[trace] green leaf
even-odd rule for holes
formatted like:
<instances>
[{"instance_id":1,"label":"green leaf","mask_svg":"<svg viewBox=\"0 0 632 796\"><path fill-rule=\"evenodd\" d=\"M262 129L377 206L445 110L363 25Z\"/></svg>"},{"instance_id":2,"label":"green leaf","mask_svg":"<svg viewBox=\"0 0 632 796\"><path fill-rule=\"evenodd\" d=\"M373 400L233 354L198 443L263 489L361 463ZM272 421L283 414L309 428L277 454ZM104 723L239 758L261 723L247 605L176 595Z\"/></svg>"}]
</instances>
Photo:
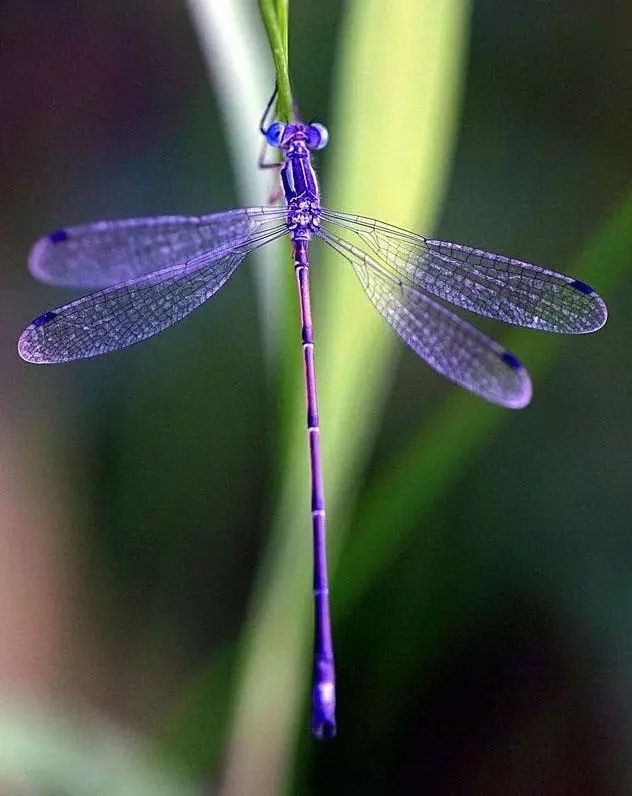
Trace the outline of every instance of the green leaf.
<instances>
[{"instance_id":1,"label":"green leaf","mask_svg":"<svg viewBox=\"0 0 632 796\"><path fill-rule=\"evenodd\" d=\"M260 9L268 37L276 71L276 84L278 92L276 117L281 121L289 122L292 117L292 96L290 84L288 60L288 0L259 0Z\"/></svg>"},{"instance_id":2,"label":"green leaf","mask_svg":"<svg viewBox=\"0 0 632 796\"><path fill-rule=\"evenodd\" d=\"M469 7L465 0L452 0L438 4L429 0L403 0L385 11L383 2L358 0L350 3L340 34L341 50L335 85L335 110L330 127L332 143L323 193L325 204L334 208L373 215L414 228L431 229L445 189L455 136ZM304 408L297 308L292 312L295 327L284 362L287 370L282 378L285 428L279 459L282 483L273 519L270 543L253 598L242 650L241 681L231 745L227 753L227 793L281 793L292 761L298 735L309 731L301 719L311 666L309 653L311 538ZM314 244L312 276L326 489L330 512L330 563L334 563L373 439L372 432L390 381L396 348L384 322L369 303L346 264Z\"/></svg>"}]
</instances>

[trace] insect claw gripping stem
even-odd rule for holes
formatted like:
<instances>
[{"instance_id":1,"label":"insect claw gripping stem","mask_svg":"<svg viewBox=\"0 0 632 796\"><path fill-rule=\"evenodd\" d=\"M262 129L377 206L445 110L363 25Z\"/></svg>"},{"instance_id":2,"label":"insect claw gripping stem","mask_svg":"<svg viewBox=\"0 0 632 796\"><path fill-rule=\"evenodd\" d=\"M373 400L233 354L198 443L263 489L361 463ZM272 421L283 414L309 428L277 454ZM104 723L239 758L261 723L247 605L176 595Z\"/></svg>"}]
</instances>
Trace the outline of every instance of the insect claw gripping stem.
<instances>
[{"instance_id":1,"label":"insect claw gripping stem","mask_svg":"<svg viewBox=\"0 0 632 796\"><path fill-rule=\"evenodd\" d=\"M267 118L270 113L273 103L277 96L278 92L278 88L275 83L274 90L266 106L261 118L259 126L260 131L265 138L266 132L266 122Z\"/></svg>"}]
</instances>

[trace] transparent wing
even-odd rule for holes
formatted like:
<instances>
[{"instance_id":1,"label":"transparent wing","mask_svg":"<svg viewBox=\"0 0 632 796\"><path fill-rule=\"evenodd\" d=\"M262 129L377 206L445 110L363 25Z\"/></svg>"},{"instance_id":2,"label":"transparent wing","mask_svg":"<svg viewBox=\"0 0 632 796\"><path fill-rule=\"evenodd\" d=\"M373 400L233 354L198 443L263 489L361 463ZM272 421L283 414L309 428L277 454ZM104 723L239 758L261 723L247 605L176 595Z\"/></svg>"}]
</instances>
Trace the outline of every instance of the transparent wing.
<instances>
[{"instance_id":1,"label":"transparent wing","mask_svg":"<svg viewBox=\"0 0 632 796\"><path fill-rule=\"evenodd\" d=\"M203 303L222 287L248 252L284 234L288 229L283 222L276 229L237 245L227 244L200 255L183 264L174 265L116 286L110 287L45 313L37 318L27 327L19 338L18 349L20 356L27 361L37 363L57 363L95 356L126 347L154 335L180 320Z\"/></svg>"},{"instance_id":2,"label":"transparent wing","mask_svg":"<svg viewBox=\"0 0 632 796\"><path fill-rule=\"evenodd\" d=\"M178 263L183 263L202 252L206 252L233 241L251 238L278 224L285 216L284 208L261 207L235 210L207 216L170 216L98 222L56 230L37 242L29 254L29 269L34 276L47 283L60 286L92 288L110 287Z\"/></svg>"},{"instance_id":3,"label":"transparent wing","mask_svg":"<svg viewBox=\"0 0 632 796\"><path fill-rule=\"evenodd\" d=\"M510 408L521 408L529 403L532 392L530 377L516 357L474 327L419 291L388 273L376 260L356 247L325 229L320 229L319 236L349 260L368 296L375 306L404 341L421 357L436 370L450 380L493 403Z\"/></svg>"},{"instance_id":4,"label":"transparent wing","mask_svg":"<svg viewBox=\"0 0 632 796\"><path fill-rule=\"evenodd\" d=\"M580 281L545 268L501 255L458 244L428 239L372 219L323 210L322 219L356 233L389 269L419 288L464 309L508 323L552 332L576 334L595 331L605 324L607 317L607 306L591 287Z\"/></svg>"}]
</instances>

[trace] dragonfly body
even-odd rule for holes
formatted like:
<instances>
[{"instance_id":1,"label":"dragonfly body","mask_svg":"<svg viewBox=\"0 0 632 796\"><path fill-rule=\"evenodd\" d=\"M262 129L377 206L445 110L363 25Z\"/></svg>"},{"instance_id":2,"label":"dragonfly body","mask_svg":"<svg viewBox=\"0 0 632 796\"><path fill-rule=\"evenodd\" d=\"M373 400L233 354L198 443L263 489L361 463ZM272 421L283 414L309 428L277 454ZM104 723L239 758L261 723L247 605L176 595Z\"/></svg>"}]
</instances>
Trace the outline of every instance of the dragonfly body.
<instances>
[{"instance_id":1,"label":"dragonfly body","mask_svg":"<svg viewBox=\"0 0 632 796\"><path fill-rule=\"evenodd\" d=\"M307 427L311 476L311 511L314 559L314 670L312 696L312 731L317 738L330 738L336 734L335 707L335 672L329 601L328 573L326 551L326 516L320 448L320 431L314 358L314 342L309 285L309 243L311 236L319 230L321 213L319 187L308 144L312 130L312 144L321 142L319 129L300 124L292 124L278 128L273 124L266 137L279 144L284 154L284 161L280 168L280 177L287 210L287 224L292 244L292 254L298 289L306 399Z\"/></svg>"},{"instance_id":2,"label":"dragonfly body","mask_svg":"<svg viewBox=\"0 0 632 796\"><path fill-rule=\"evenodd\" d=\"M312 234L317 233L320 227L320 216L321 212L319 187L308 144L308 135L306 131L310 127L300 124L286 125L281 142L285 160L280 169L280 177L287 208L287 224L292 240L309 240Z\"/></svg>"},{"instance_id":3,"label":"dragonfly body","mask_svg":"<svg viewBox=\"0 0 632 796\"><path fill-rule=\"evenodd\" d=\"M311 476L311 509L314 549L315 644L312 701L312 732L321 739L336 733L334 656L330 621L325 536L325 511L309 285L309 247L311 239L320 239L349 261L369 299L406 344L443 376L488 401L509 408L524 408L532 397L530 376L515 356L444 305L452 305L475 314L543 331L574 334L596 331L607 321L607 306L588 284L549 269L469 246L430 239L369 218L333 211L323 207L310 153L327 145L328 133L321 124L273 123L262 131L268 144L281 149L280 180L286 206L249 208L204 216L171 216L102 222L57 230L35 244L28 262L34 276L53 285L99 288L95 292L38 316L21 334L17 349L24 360L37 363L66 362L119 350L154 335L190 314L222 287L249 252L281 236L289 235L299 298Z\"/></svg>"}]
</instances>

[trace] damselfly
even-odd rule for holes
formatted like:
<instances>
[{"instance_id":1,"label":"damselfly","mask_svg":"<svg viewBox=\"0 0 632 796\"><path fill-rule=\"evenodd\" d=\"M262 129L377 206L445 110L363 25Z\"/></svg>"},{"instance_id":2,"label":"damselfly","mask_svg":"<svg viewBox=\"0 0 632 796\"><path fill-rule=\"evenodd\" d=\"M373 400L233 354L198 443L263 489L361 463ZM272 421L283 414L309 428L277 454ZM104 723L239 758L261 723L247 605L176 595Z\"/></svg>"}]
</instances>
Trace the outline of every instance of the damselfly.
<instances>
[{"instance_id":1,"label":"damselfly","mask_svg":"<svg viewBox=\"0 0 632 796\"><path fill-rule=\"evenodd\" d=\"M431 239L373 219L323 208L310 152L324 148L329 140L326 128L318 123L304 124L297 119L290 123L273 122L260 128L268 145L281 151L280 176L285 205L250 208L203 216L171 216L100 222L60 229L35 243L28 264L34 276L52 285L101 289L37 317L21 334L18 349L22 358L33 363L58 363L104 354L139 342L178 322L216 293L250 252L282 236L289 235L300 307L310 465L314 566L315 641L312 701L312 731L319 739L335 735L335 677L325 540L325 513L309 287L309 242L318 238L348 260L370 300L404 341L439 373L482 398L505 407L522 408L529 402L532 392L530 378L516 356L451 312L442 302L507 323L552 332L575 334L596 331L607 321L606 304L586 283L542 267L468 246Z\"/></svg>"}]
</instances>

